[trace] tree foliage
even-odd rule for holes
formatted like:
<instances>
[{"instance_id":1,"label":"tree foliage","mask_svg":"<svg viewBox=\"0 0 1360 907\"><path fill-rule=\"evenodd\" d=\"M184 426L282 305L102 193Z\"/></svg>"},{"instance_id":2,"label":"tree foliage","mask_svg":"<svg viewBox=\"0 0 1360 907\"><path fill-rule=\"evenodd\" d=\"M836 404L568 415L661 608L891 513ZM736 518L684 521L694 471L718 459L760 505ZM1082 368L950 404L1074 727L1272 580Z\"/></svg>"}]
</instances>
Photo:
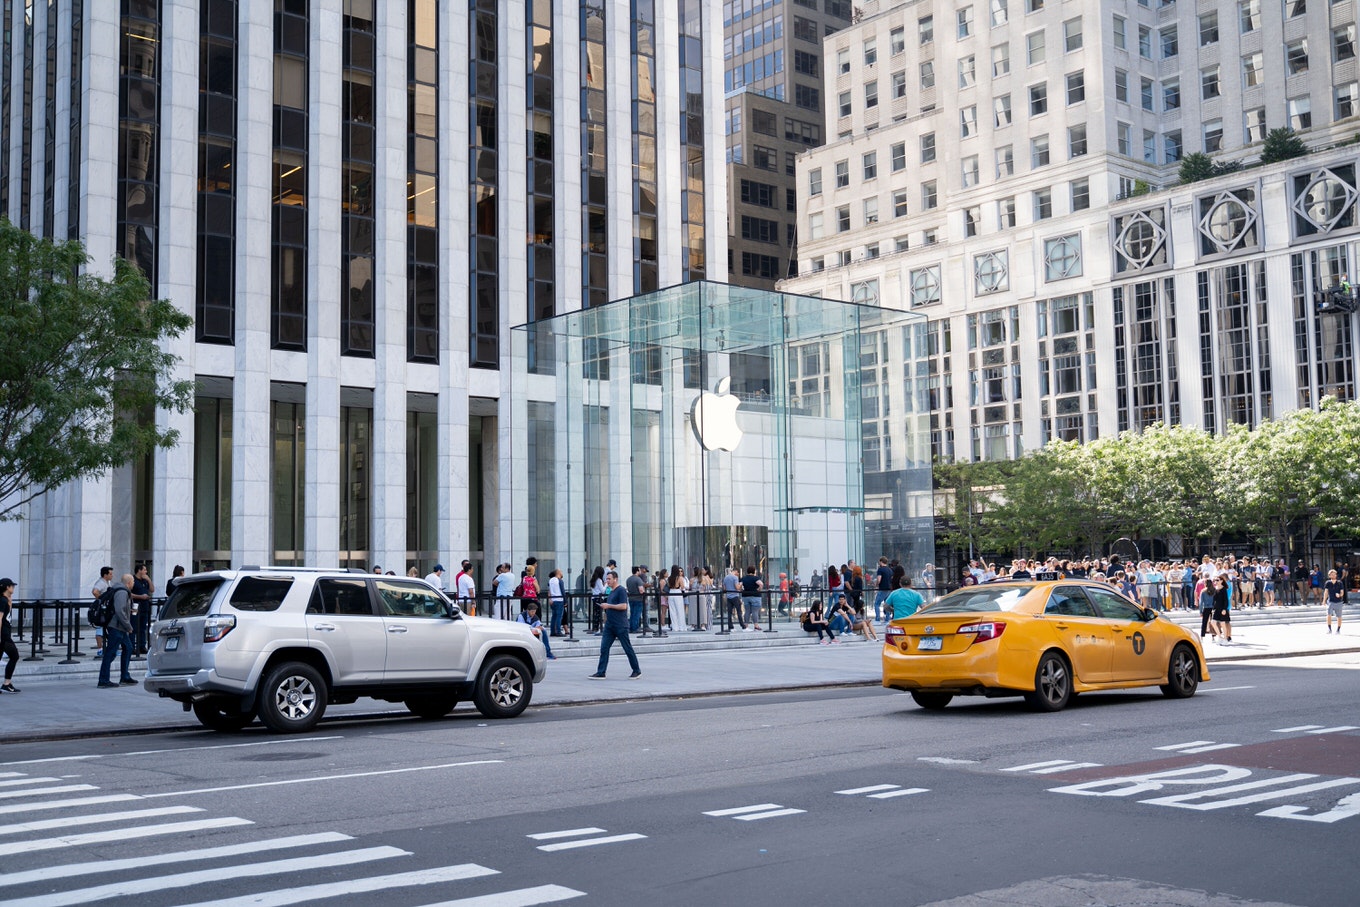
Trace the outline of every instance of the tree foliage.
<instances>
[{"instance_id":1,"label":"tree foliage","mask_svg":"<svg viewBox=\"0 0 1360 907\"><path fill-rule=\"evenodd\" d=\"M1269 131L1264 142L1261 158L1262 163L1272 163L1304 156L1310 152L1302 139L1291 129L1287 127L1281 127Z\"/></svg>"},{"instance_id":2,"label":"tree foliage","mask_svg":"<svg viewBox=\"0 0 1360 907\"><path fill-rule=\"evenodd\" d=\"M1115 539L1177 536L1202 539L1212 548L1224 534L1248 533L1263 541L1285 538L1294 522L1304 517L1339 536L1360 536L1360 402L1324 399L1317 410L1300 410L1252 429L1237 425L1221 436L1192 428L1159 425L1087 443L1054 441L1016 461L1002 464L954 464L936 469L947 474L957 500L970 500L974 506L968 514L952 513L957 530L942 541L957 548L964 539L976 549L1039 555L1063 550L1079 554L1104 550Z\"/></svg>"},{"instance_id":3,"label":"tree foliage","mask_svg":"<svg viewBox=\"0 0 1360 907\"><path fill-rule=\"evenodd\" d=\"M1183 156L1179 170L1179 179L1182 184L1188 184L1207 179L1214 175L1214 164L1208 154L1201 152L1194 152Z\"/></svg>"},{"instance_id":4,"label":"tree foliage","mask_svg":"<svg viewBox=\"0 0 1360 907\"><path fill-rule=\"evenodd\" d=\"M163 350L161 341L180 335L193 321L166 300L150 300L150 286L132 263L116 260L112 280L82 273L88 257L79 242L53 243L0 220L0 334L8 344L0 361L0 502L0 519L14 518L25 503L68 481L99 474L145 454L155 447L172 447L177 441L177 432L159 429L147 415L157 409L185 411L192 401L192 382L171 380L177 358Z\"/></svg>"}]
</instances>

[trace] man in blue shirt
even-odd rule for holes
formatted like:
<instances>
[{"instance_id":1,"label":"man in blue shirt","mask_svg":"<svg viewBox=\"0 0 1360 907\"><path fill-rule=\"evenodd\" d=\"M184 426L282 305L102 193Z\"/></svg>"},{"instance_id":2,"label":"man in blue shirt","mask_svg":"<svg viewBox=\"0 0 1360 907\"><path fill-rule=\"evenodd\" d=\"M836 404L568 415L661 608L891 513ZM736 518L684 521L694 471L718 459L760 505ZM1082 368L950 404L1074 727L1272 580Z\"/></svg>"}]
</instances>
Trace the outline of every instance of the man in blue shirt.
<instances>
[{"instance_id":1,"label":"man in blue shirt","mask_svg":"<svg viewBox=\"0 0 1360 907\"><path fill-rule=\"evenodd\" d=\"M604 679L613 642L617 638L629 661L632 671L630 678L637 678L641 676L640 666L629 636L629 603L627 591L619 583L617 571L611 571L606 574L606 584L609 590L606 601L600 606L606 618L601 629L601 644L600 657L597 667L597 672L589 676L596 679Z\"/></svg>"}]
</instances>

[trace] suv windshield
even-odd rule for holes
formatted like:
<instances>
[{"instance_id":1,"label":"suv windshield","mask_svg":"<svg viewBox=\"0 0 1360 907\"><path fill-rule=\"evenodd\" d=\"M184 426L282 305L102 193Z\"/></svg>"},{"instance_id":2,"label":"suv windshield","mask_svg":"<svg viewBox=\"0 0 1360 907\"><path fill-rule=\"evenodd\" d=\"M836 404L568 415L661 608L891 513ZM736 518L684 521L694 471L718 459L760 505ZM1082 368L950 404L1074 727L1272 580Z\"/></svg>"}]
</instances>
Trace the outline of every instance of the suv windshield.
<instances>
[{"instance_id":1,"label":"suv windshield","mask_svg":"<svg viewBox=\"0 0 1360 907\"><path fill-rule=\"evenodd\" d=\"M1003 585L966 587L922 607L916 614L947 612L984 612L1012 610L1025 595L1031 590L1032 586L1009 583Z\"/></svg>"},{"instance_id":2,"label":"suv windshield","mask_svg":"<svg viewBox=\"0 0 1360 907\"><path fill-rule=\"evenodd\" d=\"M161 620L202 616L207 614L215 593L223 584L221 577L201 580L179 582L159 615Z\"/></svg>"}]
</instances>

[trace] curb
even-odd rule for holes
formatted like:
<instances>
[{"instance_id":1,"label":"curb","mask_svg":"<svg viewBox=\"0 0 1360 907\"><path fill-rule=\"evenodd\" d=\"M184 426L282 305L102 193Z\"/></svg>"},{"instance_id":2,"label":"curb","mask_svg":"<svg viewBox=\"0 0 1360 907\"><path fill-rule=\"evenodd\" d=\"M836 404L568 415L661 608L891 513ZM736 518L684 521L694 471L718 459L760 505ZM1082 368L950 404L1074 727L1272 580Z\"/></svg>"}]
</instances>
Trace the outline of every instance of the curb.
<instances>
[{"instance_id":1,"label":"curb","mask_svg":"<svg viewBox=\"0 0 1360 907\"><path fill-rule=\"evenodd\" d=\"M1309 650L1290 652L1233 655L1210 658L1205 654L1209 664L1278 659L1360 653L1360 646L1356 647Z\"/></svg>"}]
</instances>

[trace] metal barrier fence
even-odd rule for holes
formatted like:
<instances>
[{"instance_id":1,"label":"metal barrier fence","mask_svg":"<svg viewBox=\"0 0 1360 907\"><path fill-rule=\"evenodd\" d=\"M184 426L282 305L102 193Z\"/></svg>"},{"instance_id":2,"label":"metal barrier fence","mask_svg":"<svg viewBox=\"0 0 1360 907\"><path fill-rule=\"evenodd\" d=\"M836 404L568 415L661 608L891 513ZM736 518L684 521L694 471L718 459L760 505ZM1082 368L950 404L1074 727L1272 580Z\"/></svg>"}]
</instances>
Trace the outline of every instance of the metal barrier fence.
<instances>
[{"instance_id":1,"label":"metal barrier fence","mask_svg":"<svg viewBox=\"0 0 1360 907\"><path fill-rule=\"evenodd\" d=\"M76 664L81 657L96 657L94 653L81 651L82 641L94 640L96 630L87 622L87 612L94 599L58 599L54 600L16 600L12 602L11 625L14 639L21 652L26 647L29 653L22 661L40 661L63 655L58 664ZM164 598L152 599L152 614L156 613L165 602Z\"/></svg>"}]
</instances>

